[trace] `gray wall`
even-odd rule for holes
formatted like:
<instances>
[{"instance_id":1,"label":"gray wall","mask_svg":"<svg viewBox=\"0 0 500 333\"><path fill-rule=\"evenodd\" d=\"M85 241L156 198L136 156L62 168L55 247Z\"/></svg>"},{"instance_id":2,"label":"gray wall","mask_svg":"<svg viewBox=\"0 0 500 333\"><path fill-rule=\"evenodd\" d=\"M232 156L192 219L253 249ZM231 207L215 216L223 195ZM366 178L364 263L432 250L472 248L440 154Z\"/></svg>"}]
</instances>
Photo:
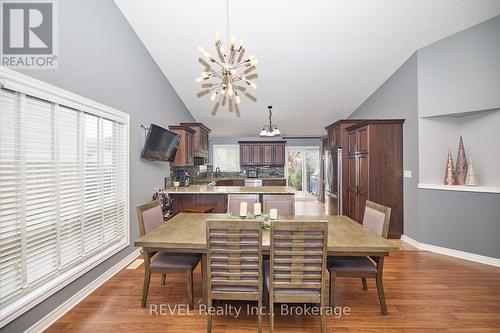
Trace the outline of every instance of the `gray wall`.
<instances>
[{"instance_id":1,"label":"gray wall","mask_svg":"<svg viewBox=\"0 0 500 333\"><path fill-rule=\"evenodd\" d=\"M404 131L404 168L412 170L412 179L404 179L405 234L420 242L497 258L500 258L500 243L497 238L500 233L500 194L460 192L418 189L419 171L418 161L419 136L431 134L419 130L419 116L425 116L495 108L500 107L500 44L497 39L500 34L500 16L491 19L418 50L352 114L350 118L405 118ZM495 145L491 136L487 143Z\"/></svg>"},{"instance_id":2,"label":"gray wall","mask_svg":"<svg viewBox=\"0 0 500 333\"><path fill-rule=\"evenodd\" d=\"M420 214L421 242L434 245L463 251L496 258L500 258L500 194L463 192L432 190L420 189L419 194Z\"/></svg>"},{"instance_id":3,"label":"gray wall","mask_svg":"<svg viewBox=\"0 0 500 333\"><path fill-rule=\"evenodd\" d=\"M130 115L130 191L131 241L137 239L139 235L134 206L150 200L154 184L163 184L163 178L169 174L168 164L142 161L139 156L143 145L144 133L139 124L155 123L164 126L182 121L192 121L193 117L186 108L112 0L58 0L59 12L59 69L22 71L26 74L59 87L123 111ZM52 310L98 277L104 272L134 250L134 246L130 246L89 272L3 328L2 332L22 332L42 318Z\"/></svg>"},{"instance_id":4,"label":"gray wall","mask_svg":"<svg viewBox=\"0 0 500 333\"><path fill-rule=\"evenodd\" d=\"M418 51L419 111L419 116L431 116L437 114L442 114L500 108L500 15L487 21L455 34L423 48Z\"/></svg>"},{"instance_id":5,"label":"gray wall","mask_svg":"<svg viewBox=\"0 0 500 333\"><path fill-rule=\"evenodd\" d=\"M419 117L500 108L500 16L491 19L418 50ZM497 258L500 258L500 243L498 239L500 232L500 194L425 190L419 190L419 223L421 232L419 241L430 244ZM498 167L490 167L496 164L497 157L490 156L493 151L497 152L499 147L497 122L499 110L495 112L475 112L473 116L462 118L465 126L451 139L444 133L438 139L449 141L455 157L459 134L463 134L467 152L472 153L478 170L487 165L489 174L483 169L483 179L478 171L480 182L488 181L484 185L494 186L498 180ZM422 139L430 134L426 124L432 120L421 120L419 132ZM446 150L443 149L441 169L443 173ZM421 149L437 148L421 145ZM447 123L453 125L452 121L445 119ZM427 163L424 159L420 163ZM422 150L421 155L427 152Z\"/></svg>"},{"instance_id":6,"label":"gray wall","mask_svg":"<svg viewBox=\"0 0 500 333\"><path fill-rule=\"evenodd\" d=\"M412 170L412 178L404 178L404 233L412 238L419 239L418 212L418 181L419 177L418 162L418 105L417 82L417 56L414 54L389 78L357 109L351 114L349 118L369 119L372 118L400 118L405 119L403 127L403 144L404 170Z\"/></svg>"}]
</instances>

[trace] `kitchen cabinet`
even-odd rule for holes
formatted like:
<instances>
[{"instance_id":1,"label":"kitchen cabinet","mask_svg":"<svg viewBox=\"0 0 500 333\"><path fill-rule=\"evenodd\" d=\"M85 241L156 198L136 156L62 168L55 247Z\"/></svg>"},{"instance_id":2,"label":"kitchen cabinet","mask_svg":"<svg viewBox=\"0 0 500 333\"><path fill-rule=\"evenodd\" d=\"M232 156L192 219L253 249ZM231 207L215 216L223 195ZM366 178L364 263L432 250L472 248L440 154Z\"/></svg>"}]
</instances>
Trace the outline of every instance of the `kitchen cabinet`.
<instances>
[{"instance_id":1,"label":"kitchen cabinet","mask_svg":"<svg viewBox=\"0 0 500 333\"><path fill-rule=\"evenodd\" d=\"M389 238L400 238L403 232L403 150L402 145L404 120L374 120L364 121L352 126L348 127L348 141L349 145L348 162L348 173L347 177L348 185L347 197L348 205L343 209L345 214L362 224L366 199L387 206L391 208L391 216L389 230Z\"/></svg>"},{"instance_id":2,"label":"kitchen cabinet","mask_svg":"<svg viewBox=\"0 0 500 333\"><path fill-rule=\"evenodd\" d=\"M240 141L240 165L250 165L254 166L267 165L284 165L285 161L285 141L273 142L275 141L267 142L256 142Z\"/></svg>"},{"instance_id":3,"label":"kitchen cabinet","mask_svg":"<svg viewBox=\"0 0 500 333\"><path fill-rule=\"evenodd\" d=\"M194 136L196 131L187 126L176 125L174 126L169 126L169 129L179 135L180 135L180 140L178 149L173 162L171 162L171 166L179 167L180 166L190 166L194 165Z\"/></svg>"},{"instance_id":4,"label":"kitchen cabinet","mask_svg":"<svg viewBox=\"0 0 500 333\"><path fill-rule=\"evenodd\" d=\"M266 144L262 144L262 149L263 153L262 160L264 165L268 165L273 164L274 158L274 144L270 143L264 143Z\"/></svg>"},{"instance_id":5,"label":"kitchen cabinet","mask_svg":"<svg viewBox=\"0 0 500 333\"><path fill-rule=\"evenodd\" d=\"M251 165L252 163L252 155L251 144L244 143L240 143L240 164L243 165Z\"/></svg>"},{"instance_id":6,"label":"kitchen cabinet","mask_svg":"<svg viewBox=\"0 0 500 333\"><path fill-rule=\"evenodd\" d=\"M193 137L193 152L194 162L196 165L200 165L208 163L209 147L209 134L211 130L207 127L201 123L191 122L193 123L180 123L181 126L185 126L190 128L196 132Z\"/></svg>"},{"instance_id":7,"label":"kitchen cabinet","mask_svg":"<svg viewBox=\"0 0 500 333\"><path fill-rule=\"evenodd\" d=\"M286 186L286 179L264 179L266 178L262 179L262 185L265 186Z\"/></svg>"}]
</instances>

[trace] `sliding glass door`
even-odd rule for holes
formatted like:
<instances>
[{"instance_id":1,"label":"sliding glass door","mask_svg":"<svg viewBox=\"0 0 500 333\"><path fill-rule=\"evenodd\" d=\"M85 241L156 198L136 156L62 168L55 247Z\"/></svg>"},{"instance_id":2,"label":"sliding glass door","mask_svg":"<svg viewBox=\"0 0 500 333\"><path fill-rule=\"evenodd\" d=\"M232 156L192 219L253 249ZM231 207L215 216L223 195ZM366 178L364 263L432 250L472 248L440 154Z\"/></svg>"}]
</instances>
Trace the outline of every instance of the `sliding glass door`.
<instances>
[{"instance_id":1,"label":"sliding glass door","mask_svg":"<svg viewBox=\"0 0 500 333\"><path fill-rule=\"evenodd\" d=\"M287 147L286 150L287 161L285 171L285 176L287 179L287 184L292 187L297 191L296 198L301 199L313 199L317 197L318 193L318 187L320 164L319 147Z\"/></svg>"}]
</instances>

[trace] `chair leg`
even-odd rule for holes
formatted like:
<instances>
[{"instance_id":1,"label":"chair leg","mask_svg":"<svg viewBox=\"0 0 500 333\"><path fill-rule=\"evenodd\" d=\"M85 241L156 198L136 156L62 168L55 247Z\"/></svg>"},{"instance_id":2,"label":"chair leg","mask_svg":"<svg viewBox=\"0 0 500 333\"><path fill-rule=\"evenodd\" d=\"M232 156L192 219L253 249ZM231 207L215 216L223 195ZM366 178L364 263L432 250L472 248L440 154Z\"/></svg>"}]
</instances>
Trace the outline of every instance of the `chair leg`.
<instances>
[{"instance_id":1,"label":"chair leg","mask_svg":"<svg viewBox=\"0 0 500 333\"><path fill-rule=\"evenodd\" d=\"M270 297L269 302L269 332L272 333L273 333L274 329L274 304L272 299Z\"/></svg>"},{"instance_id":2,"label":"chair leg","mask_svg":"<svg viewBox=\"0 0 500 333\"><path fill-rule=\"evenodd\" d=\"M261 333L262 333L262 300L262 296L260 296L258 302L258 332Z\"/></svg>"},{"instance_id":3,"label":"chair leg","mask_svg":"<svg viewBox=\"0 0 500 333\"><path fill-rule=\"evenodd\" d=\"M207 333L211 333L212 329L212 318L211 311L208 311L207 316ZM209 310L212 306L212 300L210 295L208 295L207 300L207 307Z\"/></svg>"},{"instance_id":4,"label":"chair leg","mask_svg":"<svg viewBox=\"0 0 500 333\"><path fill-rule=\"evenodd\" d=\"M143 289L142 302L141 304L142 308L145 308L146 306L147 299L150 281L151 275L151 271L148 269L146 269L145 272Z\"/></svg>"},{"instance_id":5,"label":"chair leg","mask_svg":"<svg viewBox=\"0 0 500 333\"><path fill-rule=\"evenodd\" d=\"M378 292L379 299L382 313L385 315L387 315L387 309L385 301L384 289L383 286L382 277L381 275L377 275L376 281Z\"/></svg>"},{"instance_id":6,"label":"chair leg","mask_svg":"<svg viewBox=\"0 0 500 333\"><path fill-rule=\"evenodd\" d=\"M325 310L323 305L321 302L320 307L320 329L321 333L324 333L326 329Z\"/></svg>"},{"instance_id":7,"label":"chair leg","mask_svg":"<svg viewBox=\"0 0 500 333\"><path fill-rule=\"evenodd\" d=\"M329 301L329 305L330 307L334 307L334 303L335 287L335 282L336 276L335 272L329 271L330 273L330 284Z\"/></svg>"},{"instance_id":8,"label":"chair leg","mask_svg":"<svg viewBox=\"0 0 500 333\"><path fill-rule=\"evenodd\" d=\"M166 283L166 273L163 273L161 277L161 285L165 285Z\"/></svg>"},{"instance_id":9,"label":"chair leg","mask_svg":"<svg viewBox=\"0 0 500 333\"><path fill-rule=\"evenodd\" d=\"M193 271L189 270L186 271L187 285L187 295L190 309L193 309L194 304L193 289Z\"/></svg>"},{"instance_id":10,"label":"chair leg","mask_svg":"<svg viewBox=\"0 0 500 333\"><path fill-rule=\"evenodd\" d=\"M368 290L366 278L361 278L362 282L363 290L366 290L364 291Z\"/></svg>"},{"instance_id":11,"label":"chair leg","mask_svg":"<svg viewBox=\"0 0 500 333\"><path fill-rule=\"evenodd\" d=\"M201 303L203 304L207 304L208 289L207 286L207 256L206 254L202 254L201 265L201 279L202 295L202 299Z\"/></svg>"}]
</instances>

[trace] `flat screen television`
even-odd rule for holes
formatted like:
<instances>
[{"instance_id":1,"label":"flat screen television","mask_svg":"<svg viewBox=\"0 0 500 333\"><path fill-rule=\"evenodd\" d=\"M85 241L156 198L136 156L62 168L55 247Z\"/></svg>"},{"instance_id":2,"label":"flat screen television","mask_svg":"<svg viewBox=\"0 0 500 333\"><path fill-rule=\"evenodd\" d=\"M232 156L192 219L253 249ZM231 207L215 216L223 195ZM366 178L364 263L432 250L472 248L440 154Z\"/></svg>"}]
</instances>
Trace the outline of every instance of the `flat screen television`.
<instances>
[{"instance_id":1,"label":"flat screen television","mask_svg":"<svg viewBox=\"0 0 500 333\"><path fill-rule=\"evenodd\" d=\"M144 147L141 154L141 157L148 160L173 161L175 157L179 145L180 139L180 135L156 125L151 124L149 129Z\"/></svg>"}]
</instances>

